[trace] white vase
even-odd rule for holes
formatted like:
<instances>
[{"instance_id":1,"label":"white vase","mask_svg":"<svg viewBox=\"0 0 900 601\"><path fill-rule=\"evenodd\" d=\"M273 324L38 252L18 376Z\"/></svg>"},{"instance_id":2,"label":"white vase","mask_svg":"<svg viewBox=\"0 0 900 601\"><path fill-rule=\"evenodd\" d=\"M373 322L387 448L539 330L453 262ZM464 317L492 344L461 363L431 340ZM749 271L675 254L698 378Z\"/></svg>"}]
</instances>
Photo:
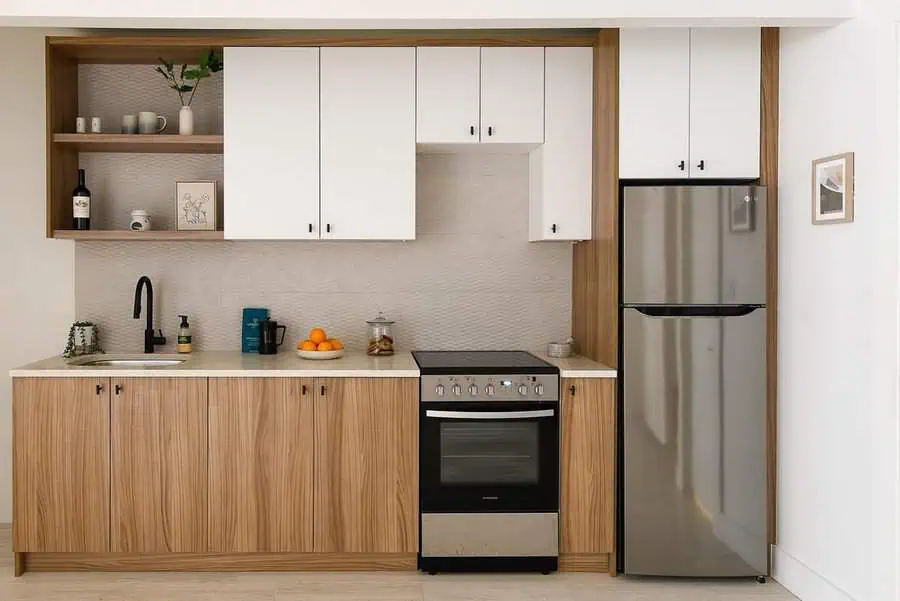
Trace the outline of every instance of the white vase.
<instances>
[{"instance_id":1,"label":"white vase","mask_svg":"<svg viewBox=\"0 0 900 601\"><path fill-rule=\"evenodd\" d=\"M179 135L192 135L194 132L194 119L192 107L188 106L183 106L179 112Z\"/></svg>"}]
</instances>

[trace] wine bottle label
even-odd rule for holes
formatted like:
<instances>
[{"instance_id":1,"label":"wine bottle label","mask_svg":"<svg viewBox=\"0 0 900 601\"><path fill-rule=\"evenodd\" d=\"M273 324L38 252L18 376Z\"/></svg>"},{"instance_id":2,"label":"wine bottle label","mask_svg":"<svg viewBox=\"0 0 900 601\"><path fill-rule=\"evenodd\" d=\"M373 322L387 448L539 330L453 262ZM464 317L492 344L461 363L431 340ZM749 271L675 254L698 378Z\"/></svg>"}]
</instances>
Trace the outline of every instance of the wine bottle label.
<instances>
[{"instance_id":1,"label":"wine bottle label","mask_svg":"<svg viewBox=\"0 0 900 601\"><path fill-rule=\"evenodd\" d=\"M90 202L91 198L88 196L73 196L73 218L90 218Z\"/></svg>"}]
</instances>

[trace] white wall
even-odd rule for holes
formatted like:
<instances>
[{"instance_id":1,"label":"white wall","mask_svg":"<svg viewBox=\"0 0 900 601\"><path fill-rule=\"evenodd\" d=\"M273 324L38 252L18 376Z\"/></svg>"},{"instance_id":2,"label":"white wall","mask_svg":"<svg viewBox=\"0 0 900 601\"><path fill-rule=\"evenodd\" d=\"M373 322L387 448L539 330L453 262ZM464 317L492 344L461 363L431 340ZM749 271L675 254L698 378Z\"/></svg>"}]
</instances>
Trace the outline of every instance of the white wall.
<instances>
[{"instance_id":1,"label":"white wall","mask_svg":"<svg viewBox=\"0 0 900 601\"><path fill-rule=\"evenodd\" d=\"M30 361L61 352L65 344L67 329L73 319L74 307L72 242L45 240L45 181L44 31L0 28L0 81L3 88L0 115L0 180L2 187L0 230L0 330L4 334L0 338L0 523L10 523L12 518L11 451L11 383L8 370Z\"/></svg>"},{"instance_id":2,"label":"white wall","mask_svg":"<svg viewBox=\"0 0 900 601\"><path fill-rule=\"evenodd\" d=\"M541 27L594 27L618 24L660 25L665 20L680 20L680 24L736 24L741 21L763 24L824 24L829 21L850 18L856 14L855 0L665 0L555 0L484 0L464 2L453 0L381 0L377 1L333 0L326 2L298 2L294 0L259 0L252 2L237 0L97 0L76 3L69 0L8 0L0 4L0 25L87 27L120 27L278 29L376 28Z\"/></svg>"},{"instance_id":3,"label":"white wall","mask_svg":"<svg viewBox=\"0 0 900 601\"><path fill-rule=\"evenodd\" d=\"M898 582L898 476L898 297L897 76L895 31L896 9L886 0L861 0L859 19L829 30L783 30L781 46L779 328L778 539L774 576L804 601L858 600L894 601L900 597ZM856 152L856 216L853 225L811 226L811 159L847 151Z\"/></svg>"}]
</instances>

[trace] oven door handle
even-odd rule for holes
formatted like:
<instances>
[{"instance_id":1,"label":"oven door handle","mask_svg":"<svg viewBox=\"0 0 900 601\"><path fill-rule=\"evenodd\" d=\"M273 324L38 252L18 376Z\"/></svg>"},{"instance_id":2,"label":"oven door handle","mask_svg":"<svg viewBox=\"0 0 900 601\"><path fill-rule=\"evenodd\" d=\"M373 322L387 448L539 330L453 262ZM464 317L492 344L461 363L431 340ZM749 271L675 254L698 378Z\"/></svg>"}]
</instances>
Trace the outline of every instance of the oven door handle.
<instances>
[{"instance_id":1,"label":"oven door handle","mask_svg":"<svg viewBox=\"0 0 900 601\"><path fill-rule=\"evenodd\" d=\"M556 414L554 409L549 409L545 410L519 411L480 412L470 411L456 411L426 410L426 417L453 419L474 420L507 420L533 418L552 417Z\"/></svg>"}]
</instances>

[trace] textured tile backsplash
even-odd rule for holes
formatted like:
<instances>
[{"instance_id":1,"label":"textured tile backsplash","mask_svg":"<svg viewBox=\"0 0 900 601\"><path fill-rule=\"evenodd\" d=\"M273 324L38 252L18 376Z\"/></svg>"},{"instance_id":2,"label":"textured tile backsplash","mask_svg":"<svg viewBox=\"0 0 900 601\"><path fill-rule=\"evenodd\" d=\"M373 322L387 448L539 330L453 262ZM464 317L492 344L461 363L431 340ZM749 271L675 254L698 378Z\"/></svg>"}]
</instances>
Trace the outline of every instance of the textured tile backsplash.
<instances>
[{"instance_id":1,"label":"textured tile backsplash","mask_svg":"<svg viewBox=\"0 0 900 601\"><path fill-rule=\"evenodd\" d=\"M572 246L567 243L528 243L528 164L527 155L422 155L417 160L417 240L410 242L361 242L77 243L76 248L76 317L99 323L106 350L141 351L144 321L131 318L134 289L139 275L148 275L154 283L156 327L162 328L173 350L179 313L190 313L197 350L236 350L240 348L241 309L245 306L268 306L273 318L289 326L286 345L292 345L318 324L353 348L365 347L366 321L380 311L396 321L395 334L400 348L484 349L491 348L541 348L546 342L565 338L570 333ZM149 186L145 172L131 180L138 194ZM123 177L108 184L98 180L97 187L126 185ZM150 177L175 177L159 166Z\"/></svg>"}]
</instances>

